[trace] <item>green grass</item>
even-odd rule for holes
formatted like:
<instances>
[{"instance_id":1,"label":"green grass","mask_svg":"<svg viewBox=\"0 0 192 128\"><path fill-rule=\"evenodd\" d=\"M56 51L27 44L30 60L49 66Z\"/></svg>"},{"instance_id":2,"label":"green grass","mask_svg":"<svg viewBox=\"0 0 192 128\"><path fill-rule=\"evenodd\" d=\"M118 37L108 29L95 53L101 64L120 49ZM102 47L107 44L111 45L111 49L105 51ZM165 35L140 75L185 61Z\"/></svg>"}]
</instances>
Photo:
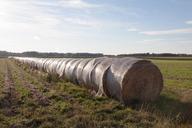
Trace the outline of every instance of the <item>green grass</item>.
<instances>
[{"instance_id":1,"label":"green grass","mask_svg":"<svg viewBox=\"0 0 192 128\"><path fill-rule=\"evenodd\" d=\"M188 112L191 111L192 107L192 61L186 60L152 60L152 62L156 64L158 66L162 73L164 78L164 88L159 99L153 103L153 106L155 106L157 110L164 114L169 115L177 120L181 120L181 119L183 115L181 114L185 113L192 114ZM192 120L192 116L191 115L190 120ZM186 117L184 118L188 118L190 117Z\"/></svg>"},{"instance_id":2,"label":"green grass","mask_svg":"<svg viewBox=\"0 0 192 128\"><path fill-rule=\"evenodd\" d=\"M160 60L177 60L177 61L179 60L184 61L182 60L187 60L191 61L192 59L192 57L146 57L147 59Z\"/></svg>"},{"instance_id":3,"label":"green grass","mask_svg":"<svg viewBox=\"0 0 192 128\"><path fill-rule=\"evenodd\" d=\"M160 69L163 75L165 83L165 86L173 87L184 88L191 88L192 90L192 61L187 61L181 60L183 61L173 60L152 60Z\"/></svg>"},{"instance_id":4,"label":"green grass","mask_svg":"<svg viewBox=\"0 0 192 128\"><path fill-rule=\"evenodd\" d=\"M158 128L171 127L169 128L182 127L192 127L189 123L183 122L184 121L182 113L187 112L190 108L192 99L185 99L185 102L181 101L185 92L191 89L192 67L192 61L154 60L152 61L159 67L163 74L165 82L165 86L158 100L152 103L141 104L134 106L125 106L114 100L106 97L98 97L92 96L90 92L83 87L75 85L69 82L63 80L59 80L55 77L51 78L46 73L38 73L35 71L31 71L26 65L25 70L17 65L12 61L0 60L0 82L1 86L0 91L0 95L3 95L4 77L5 62L9 63L12 73L14 82L17 90L21 96L19 97L21 102L17 108L18 113L16 115L7 117L3 112L6 108L0 108L0 128L13 126L18 127L38 127L43 128L62 127L67 128L71 127L78 128L104 128L102 127L109 128L113 127L132 128L148 128L153 127ZM50 100L50 104L46 106L41 106L28 94L28 90L22 86L23 82L22 80L32 83L36 86L38 90ZM24 74L21 81L21 72Z\"/></svg>"}]
</instances>

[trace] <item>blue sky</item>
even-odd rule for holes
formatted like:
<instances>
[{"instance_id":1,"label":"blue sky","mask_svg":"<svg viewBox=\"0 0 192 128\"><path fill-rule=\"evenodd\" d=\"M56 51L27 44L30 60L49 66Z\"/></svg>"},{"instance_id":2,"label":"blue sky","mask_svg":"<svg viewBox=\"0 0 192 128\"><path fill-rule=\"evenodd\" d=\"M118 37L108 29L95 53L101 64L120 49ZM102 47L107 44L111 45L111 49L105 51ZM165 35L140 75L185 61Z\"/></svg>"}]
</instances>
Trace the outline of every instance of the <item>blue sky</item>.
<instances>
[{"instance_id":1,"label":"blue sky","mask_svg":"<svg viewBox=\"0 0 192 128\"><path fill-rule=\"evenodd\" d=\"M4 50L16 52L30 51L53 52L101 52L107 54L137 53L142 52L160 53L164 52L179 53L188 53L192 54L192 0L0 0L0 50Z\"/></svg>"}]
</instances>

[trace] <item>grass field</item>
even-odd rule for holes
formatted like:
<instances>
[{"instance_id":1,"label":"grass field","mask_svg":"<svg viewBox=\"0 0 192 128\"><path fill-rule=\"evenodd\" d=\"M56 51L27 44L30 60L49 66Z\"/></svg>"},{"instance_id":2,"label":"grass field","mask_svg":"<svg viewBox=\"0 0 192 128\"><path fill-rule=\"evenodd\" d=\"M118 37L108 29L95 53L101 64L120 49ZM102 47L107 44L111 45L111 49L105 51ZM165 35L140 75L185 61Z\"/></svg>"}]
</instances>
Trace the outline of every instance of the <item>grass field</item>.
<instances>
[{"instance_id":1,"label":"grass field","mask_svg":"<svg viewBox=\"0 0 192 128\"><path fill-rule=\"evenodd\" d=\"M192 59L192 57L146 57L146 58L154 60L187 60L191 61Z\"/></svg>"},{"instance_id":2,"label":"grass field","mask_svg":"<svg viewBox=\"0 0 192 128\"><path fill-rule=\"evenodd\" d=\"M6 59L1 59L0 62L0 127L3 128L11 127L16 128L23 128L27 127L31 128L36 127L44 128L61 127L91 128L106 127L123 127L135 128L139 127L143 128L158 127L156 128L174 127L188 128L192 127L192 61L188 60L151 60L159 67L163 74L165 86L159 99L152 103L148 103L131 106L125 106L114 100L106 97L95 97L91 95L91 93L82 87L73 84L69 82L57 79L57 78L48 76L47 74L36 71L32 71L26 66L16 64L14 61Z\"/></svg>"}]
</instances>

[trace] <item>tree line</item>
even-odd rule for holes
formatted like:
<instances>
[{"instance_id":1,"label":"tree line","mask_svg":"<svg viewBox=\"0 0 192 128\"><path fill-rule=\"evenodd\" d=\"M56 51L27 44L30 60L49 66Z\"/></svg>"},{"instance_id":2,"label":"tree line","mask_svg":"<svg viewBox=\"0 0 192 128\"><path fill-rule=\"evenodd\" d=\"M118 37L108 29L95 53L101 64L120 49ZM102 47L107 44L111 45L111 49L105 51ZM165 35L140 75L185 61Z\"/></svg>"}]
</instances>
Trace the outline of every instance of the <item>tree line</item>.
<instances>
[{"instance_id":1,"label":"tree line","mask_svg":"<svg viewBox=\"0 0 192 128\"><path fill-rule=\"evenodd\" d=\"M5 51L0 51L0 58L6 58L10 56L26 57L30 57L47 58L89 58L102 57L106 56L111 57L192 57L192 54L181 54L165 53L141 53L127 54L111 55L105 55L102 53L64 53L48 52L39 52L33 51L18 53L9 52Z\"/></svg>"}]
</instances>

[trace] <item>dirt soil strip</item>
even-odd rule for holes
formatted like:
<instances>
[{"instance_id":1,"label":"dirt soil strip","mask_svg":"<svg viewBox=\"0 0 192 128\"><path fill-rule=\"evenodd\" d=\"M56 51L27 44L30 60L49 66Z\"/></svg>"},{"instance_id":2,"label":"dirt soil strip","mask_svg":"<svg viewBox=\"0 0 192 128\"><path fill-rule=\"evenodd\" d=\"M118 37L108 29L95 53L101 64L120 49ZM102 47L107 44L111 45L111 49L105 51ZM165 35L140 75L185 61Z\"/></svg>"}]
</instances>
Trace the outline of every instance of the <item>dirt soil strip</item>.
<instances>
[{"instance_id":1,"label":"dirt soil strip","mask_svg":"<svg viewBox=\"0 0 192 128\"><path fill-rule=\"evenodd\" d=\"M0 103L0 107L4 109L5 109L4 114L8 116L13 116L17 114L16 109L17 108L19 104L18 105L19 99L19 95L16 91L14 84L14 81L13 81L11 72L9 67L7 63L6 66L5 81L5 85L3 91L4 96L1 100Z\"/></svg>"},{"instance_id":2,"label":"dirt soil strip","mask_svg":"<svg viewBox=\"0 0 192 128\"><path fill-rule=\"evenodd\" d=\"M18 74L21 79L23 82L23 86L30 90L31 95L32 93L33 100L34 98L36 102L37 101L39 105L45 106L49 105L50 101L49 100L46 96L44 96L42 92L40 92L36 86L32 84L30 84L27 80L23 79L25 78L24 72L22 68L17 67L19 71L18 73L20 74Z\"/></svg>"},{"instance_id":3,"label":"dirt soil strip","mask_svg":"<svg viewBox=\"0 0 192 128\"><path fill-rule=\"evenodd\" d=\"M43 93L37 90L39 89L32 84L28 84L30 83L25 82L24 86L25 84L25 88L26 87L29 89L32 95L32 96L38 103L39 104L43 106L49 105L50 102L47 97L42 94Z\"/></svg>"}]
</instances>

